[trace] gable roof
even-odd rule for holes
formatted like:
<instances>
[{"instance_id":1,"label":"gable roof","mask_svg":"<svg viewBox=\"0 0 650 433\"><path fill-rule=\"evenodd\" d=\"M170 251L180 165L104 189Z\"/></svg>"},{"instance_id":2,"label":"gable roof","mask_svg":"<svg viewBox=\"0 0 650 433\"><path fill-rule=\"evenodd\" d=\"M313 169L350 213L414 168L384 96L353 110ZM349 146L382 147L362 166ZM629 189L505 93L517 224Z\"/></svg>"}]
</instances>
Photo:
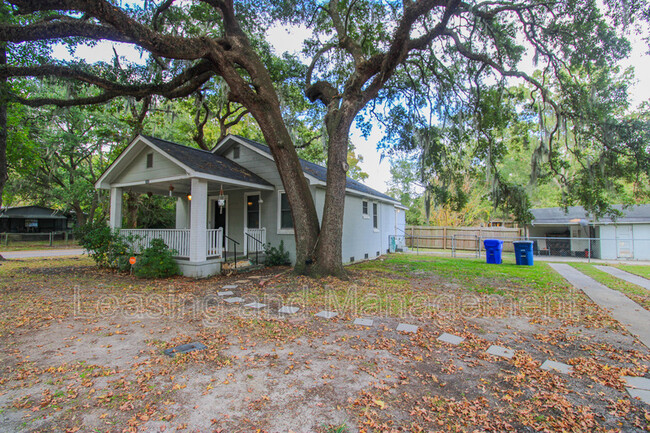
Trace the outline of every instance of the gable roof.
<instances>
[{"instance_id":1,"label":"gable roof","mask_svg":"<svg viewBox=\"0 0 650 433\"><path fill-rule=\"evenodd\" d=\"M182 169L185 173L182 177L204 177L214 180L231 180L271 190L274 186L264 179L233 161L211 152L186 146L166 140L144 135L138 135L120 154L103 173L95 183L96 188L108 188L107 179L111 179L112 172L116 171L118 177L130 161L126 156L135 148L139 153L144 146L154 149Z\"/></svg>"},{"instance_id":2,"label":"gable roof","mask_svg":"<svg viewBox=\"0 0 650 433\"><path fill-rule=\"evenodd\" d=\"M534 218L532 222L533 225L555 224L567 225L584 223L613 224L650 223L650 204L644 204L642 205L636 205L625 208L621 205L613 205L612 207L617 210L622 212L624 216L618 217L615 221L608 217L602 217L594 220L593 216L588 215L582 206L576 206L568 207L566 213L562 207L549 208L531 209Z\"/></svg>"},{"instance_id":3,"label":"gable roof","mask_svg":"<svg viewBox=\"0 0 650 433\"><path fill-rule=\"evenodd\" d=\"M192 170L199 173L216 176L225 177L236 180L269 186L273 186L271 184L256 174L250 171L233 161L221 156L205 150L194 148L169 141L149 136L141 135L153 144L160 150L175 159L185 164Z\"/></svg>"},{"instance_id":4,"label":"gable roof","mask_svg":"<svg viewBox=\"0 0 650 433\"><path fill-rule=\"evenodd\" d=\"M393 202L399 205L399 202L392 197L378 191L365 185L364 184L349 177L346 177L346 188L363 194L372 196ZM300 162L304 173L309 175L325 184L327 180L327 168L300 158ZM213 148L212 152L218 151L222 144L226 142L230 138L234 138L238 141L243 142L264 153L271 159L273 159L270 148L266 145L253 140L242 137L238 135L229 135Z\"/></svg>"},{"instance_id":5,"label":"gable roof","mask_svg":"<svg viewBox=\"0 0 650 433\"><path fill-rule=\"evenodd\" d=\"M28 205L26 206L20 206L3 208L0 212L0 218L14 218L37 219L68 219L61 211L37 205Z\"/></svg>"}]
</instances>

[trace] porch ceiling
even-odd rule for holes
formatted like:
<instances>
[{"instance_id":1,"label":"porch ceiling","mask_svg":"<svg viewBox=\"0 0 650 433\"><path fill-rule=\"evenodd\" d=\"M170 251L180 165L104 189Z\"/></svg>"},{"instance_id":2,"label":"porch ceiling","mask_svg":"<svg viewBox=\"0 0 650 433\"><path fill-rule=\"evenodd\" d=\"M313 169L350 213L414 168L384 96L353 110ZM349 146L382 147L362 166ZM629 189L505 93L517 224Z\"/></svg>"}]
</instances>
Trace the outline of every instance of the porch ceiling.
<instances>
[{"instance_id":1,"label":"porch ceiling","mask_svg":"<svg viewBox=\"0 0 650 433\"><path fill-rule=\"evenodd\" d=\"M168 180L161 181L153 180L148 183L132 185L125 187L126 190L144 194L150 193L154 195L169 196L169 187L173 186L173 191L172 196L177 197L181 197L186 196L191 193L191 177L182 179ZM255 189L254 185L248 186L244 186L232 183L212 181L208 180L208 195L218 195L222 186L224 193L231 191Z\"/></svg>"}]
</instances>

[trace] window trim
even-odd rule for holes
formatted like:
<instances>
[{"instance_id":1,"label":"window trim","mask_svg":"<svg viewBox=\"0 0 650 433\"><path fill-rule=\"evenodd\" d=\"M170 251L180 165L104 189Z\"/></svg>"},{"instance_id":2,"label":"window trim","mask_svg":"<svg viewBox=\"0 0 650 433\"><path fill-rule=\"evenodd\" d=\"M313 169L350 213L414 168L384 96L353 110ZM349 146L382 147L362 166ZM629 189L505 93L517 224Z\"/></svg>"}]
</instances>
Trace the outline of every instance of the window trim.
<instances>
[{"instance_id":1,"label":"window trim","mask_svg":"<svg viewBox=\"0 0 650 433\"><path fill-rule=\"evenodd\" d=\"M278 190L277 193L277 234L291 234L291 235L295 234L295 222L294 224L294 228L289 229L281 227L281 198L282 194L286 194L285 190Z\"/></svg>"},{"instance_id":2,"label":"window trim","mask_svg":"<svg viewBox=\"0 0 650 433\"><path fill-rule=\"evenodd\" d=\"M373 213L372 217L373 221L373 228L374 232L379 232L379 203L377 202L372 202ZM376 215L375 213L376 210Z\"/></svg>"},{"instance_id":3,"label":"window trim","mask_svg":"<svg viewBox=\"0 0 650 433\"><path fill-rule=\"evenodd\" d=\"M251 196L255 196L255 195L259 196L259 200L262 200L262 196L260 190L255 192L248 192L244 193L244 230L248 229L248 197ZM262 203L259 203L259 207L258 213L259 211L258 224L257 230L263 228L262 221ZM257 229L253 227L252 229Z\"/></svg>"},{"instance_id":4,"label":"window trim","mask_svg":"<svg viewBox=\"0 0 650 433\"><path fill-rule=\"evenodd\" d=\"M371 218L370 217L369 212L369 201L365 199L362 199L362 218L367 219ZM364 203L366 208L364 213Z\"/></svg>"}]
</instances>

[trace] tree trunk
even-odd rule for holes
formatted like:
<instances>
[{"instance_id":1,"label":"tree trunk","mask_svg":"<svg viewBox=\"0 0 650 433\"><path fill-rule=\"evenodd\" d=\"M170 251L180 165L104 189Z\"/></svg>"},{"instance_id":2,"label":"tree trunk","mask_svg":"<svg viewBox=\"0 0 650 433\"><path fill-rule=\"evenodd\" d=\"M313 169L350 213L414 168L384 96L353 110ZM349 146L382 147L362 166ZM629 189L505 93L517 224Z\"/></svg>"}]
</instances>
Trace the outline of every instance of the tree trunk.
<instances>
[{"instance_id":1,"label":"tree trunk","mask_svg":"<svg viewBox=\"0 0 650 433\"><path fill-rule=\"evenodd\" d=\"M139 203L139 194L128 191L126 199L126 204L127 216L126 226L131 229L137 229L137 218Z\"/></svg>"},{"instance_id":2,"label":"tree trunk","mask_svg":"<svg viewBox=\"0 0 650 433\"><path fill-rule=\"evenodd\" d=\"M7 163L7 140L8 136L7 123L7 109L8 104L6 96L2 95L0 98L0 208L2 205L2 200L4 187L8 178ZM0 43L0 65L5 66L7 62L6 51L6 43ZM4 91L7 84L7 78L0 78L0 87Z\"/></svg>"},{"instance_id":3,"label":"tree trunk","mask_svg":"<svg viewBox=\"0 0 650 433\"><path fill-rule=\"evenodd\" d=\"M319 222L311 192L303 171L293 143L284 123L278 104L269 104L262 107L255 107L250 110L258 123L273 156L291 207L294 226L294 233L296 245L296 253L295 272L301 274L307 273L314 258L314 252L319 232Z\"/></svg>"},{"instance_id":4,"label":"tree trunk","mask_svg":"<svg viewBox=\"0 0 650 433\"><path fill-rule=\"evenodd\" d=\"M315 268L311 271L313 275L331 275L339 277L345 277L345 272L342 263L343 224L347 177L346 173L348 168L347 159L349 136L351 124L357 111L350 102L344 102L341 109L330 113L325 120L329 136L328 153L327 185L320 236L317 248Z\"/></svg>"},{"instance_id":5,"label":"tree trunk","mask_svg":"<svg viewBox=\"0 0 650 433\"><path fill-rule=\"evenodd\" d=\"M82 227L86 225L86 218L83 212L81 205L79 202L80 201L77 201L73 202L72 207L76 214L76 219L77 225L78 227Z\"/></svg>"}]
</instances>

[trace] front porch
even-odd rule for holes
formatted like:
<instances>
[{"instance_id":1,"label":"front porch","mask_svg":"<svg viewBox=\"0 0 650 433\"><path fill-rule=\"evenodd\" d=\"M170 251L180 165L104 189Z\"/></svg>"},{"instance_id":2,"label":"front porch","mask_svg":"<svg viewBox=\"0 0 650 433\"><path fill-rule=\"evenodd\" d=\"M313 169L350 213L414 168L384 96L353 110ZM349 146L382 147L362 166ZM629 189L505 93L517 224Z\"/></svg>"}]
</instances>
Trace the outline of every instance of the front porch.
<instances>
[{"instance_id":1,"label":"front porch","mask_svg":"<svg viewBox=\"0 0 650 433\"><path fill-rule=\"evenodd\" d=\"M240 243L232 239L230 241L231 249L224 248L223 228L214 229L207 229L204 233L206 240L206 248L205 255L207 260L219 259L223 260L238 257L238 253L244 255L264 251L263 247L266 242L266 228L256 229L245 229L244 233L246 240L243 246L238 247ZM162 239L168 247L176 252L175 257L184 260L189 260L191 247L190 238L191 229L120 229L119 234L131 240L134 251L138 254L148 247L152 239Z\"/></svg>"},{"instance_id":2,"label":"front porch","mask_svg":"<svg viewBox=\"0 0 650 433\"><path fill-rule=\"evenodd\" d=\"M266 198L270 206L275 189L272 184L228 159L211 153L148 137L141 136L132 142L97 182L97 187L110 189L110 227L131 238L136 253L140 253L154 238L162 239L169 248L176 251L176 258L183 275L199 278L212 275L221 271L221 263L228 259L264 250L266 242L266 228L262 222L263 204ZM176 216L174 229L123 229L123 196L126 192L169 197L175 199Z\"/></svg>"}]
</instances>

